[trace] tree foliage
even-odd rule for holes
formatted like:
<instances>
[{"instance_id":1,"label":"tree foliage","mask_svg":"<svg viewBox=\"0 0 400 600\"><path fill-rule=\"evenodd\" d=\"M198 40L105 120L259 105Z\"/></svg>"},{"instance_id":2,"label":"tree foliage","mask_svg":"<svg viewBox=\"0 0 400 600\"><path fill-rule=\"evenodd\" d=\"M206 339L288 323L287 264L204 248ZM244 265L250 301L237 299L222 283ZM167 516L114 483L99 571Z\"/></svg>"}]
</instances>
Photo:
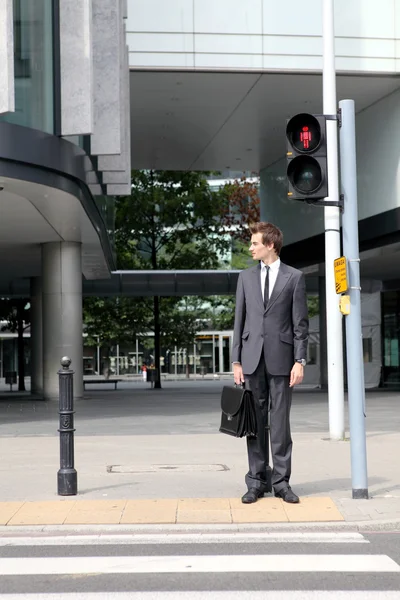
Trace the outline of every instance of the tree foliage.
<instances>
[{"instance_id":1,"label":"tree foliage","mask_svg":"<svg viewBox=\"0 0 400 600\"><path fill-rule=\"evenodd\" d=\"M148 331L148 324L152 313L149 313L147 320L143 320L143 314L148 307L143 298L133 299L128 297L108 298L88 297L84 299L83 308L83 320L85 325L86 343L89 347L99 344L106 347L118 343L128 342L135 338L135 336Z\"/></svg>"},{"instance_id":2,"label":"tree foliage","mask_svg":"<svg viewBox=\"0 0 400 600\"><path fill-rule=\"evenodd\" d=\"M116 199L116 228L115 237L119 270L148 270L213 269L224 267L246 268L249 256L244 249L248 242L247 228L250 223L259 219L258 181L249 182L244 179L238 179L215 191L210 188L206 173L179 171L132 171L132 195ZM108 299L90 298L84 300L84 320L89 343L96 344L99 337L103 345L132 340L140 333L153 332L154 336L156 368L160 371L160 345L169 343L189 349L197 332L209 324L228 324L232 322L231 299L212 298L208 304L201 298L157 297L151 298L112 298ZM233 257L227 265L225 256ZM156 388L161 386L160 379L156 383Z\"/></svg>"},{"instance_id":3,"label":"tree foliage","mask_svg":"<svg viewBox=\"0 0 400 600\"><path fill-rule=\"evenodd\" d=\"M176 347L186 349L186 355L187 359L186 370L187 377L189 377L189 355L192 351L195 337L199 331L206 328L209 320L209 309L203 297L187 296L179 299L176 303L176 298L163 298L162 309L161 313L163 317L161 324L162 338L163 345Z\"/></svg>"},{"instance_id":4,"label":"tree foliage","mask_svg":"<svg viewBox=\"0 0 400 600\"><path fill-rule=\"evenodd\" d=\"M221 216L225 209L225 196L211 190L204 173L175 171L132 171L132 192L130 196L117 199L116 241L119 269L189 269L198 268L209 269L218 267L219 254L228 251L230 244L229 236L220 236Z\"/></svg>"},{"instance_id":5,"label":"tree foliage","mask_svg":"<svg viewBox=\"0 0 400 600\"><path fill-rule=\"evenodd\" d=\"M248 228L250 224L260 221L259 177L255 177L250 179L244 176L239 179L234 180L225 184L221 191L225 199L221 217L221 221L224 227L229 229L231 233L232 239L243 244L248 244L249 236Z\"/></svg>"},{"instance_id":6,"label":"tree foliage","mask_svg":"<svg viewBox=\"0 0 400 600\"><path fill-rule=\"evenodd\" d=\"M319 314L319 296L308 296L307 300L308 306L308 312L309 318L311 318Z\"/></svg>"}]
</instances>

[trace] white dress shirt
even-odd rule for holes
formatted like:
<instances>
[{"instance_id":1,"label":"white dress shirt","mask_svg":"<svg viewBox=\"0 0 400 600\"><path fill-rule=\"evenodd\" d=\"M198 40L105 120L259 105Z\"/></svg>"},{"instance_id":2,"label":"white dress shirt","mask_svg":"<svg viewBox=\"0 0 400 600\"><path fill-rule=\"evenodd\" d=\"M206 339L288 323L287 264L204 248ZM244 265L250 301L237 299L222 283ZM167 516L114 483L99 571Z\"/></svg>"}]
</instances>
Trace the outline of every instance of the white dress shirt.
<instances>
[{"instance_id":1,"label":"white dress shirt","mask_svg":"<svg viewBox=\"0 0 400 600\"><path fill-rule=\"evenodd\" d=\"M269 273L269 297L271 297L272 292L274 288L278 274L280 265L280 257L276 261L269 265L270 268ZM261 288L263 300L264 300L265 280L267 271L266 266L261 260Z\"/></svg>"}]
</instances>

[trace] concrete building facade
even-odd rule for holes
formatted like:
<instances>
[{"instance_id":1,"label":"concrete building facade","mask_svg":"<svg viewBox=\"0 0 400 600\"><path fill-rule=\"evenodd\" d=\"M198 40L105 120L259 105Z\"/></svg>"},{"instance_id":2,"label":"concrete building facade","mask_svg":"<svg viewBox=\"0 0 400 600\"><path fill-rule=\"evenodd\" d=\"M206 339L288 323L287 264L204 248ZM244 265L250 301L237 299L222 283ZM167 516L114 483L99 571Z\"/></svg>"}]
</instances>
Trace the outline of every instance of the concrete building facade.
<instances>
[{"instance_id":1,"label":"concrete building facade","mask_svg":"<svg viewBox=\"0 0 400 600\"><path fill-rule=\"evenodd\" d=\"M127 6L123 0L83 0L77 3L70 0L6 0L0 4L0 227L1 286L11 291L17 281L30 282L32 311L34 318L32 333L32 387L46 398L58 397L57 373L62 355L70 355L75 373L75 394L82 397L82 274L86 280L107 279L116 267L112 242L115 195L130 193L129 72L125 28Z\"/></svg>"},{"instance_id":2,"label":"concrete building facade","mask_svg":"<svg viewBox=\"0 0 400 600\"><path fill-rule=\"evenodd\" d=\"M4 0L0 5L0 241L0 293L25 295L30 286L36 325L32 330L36 387L43 387L45 397L54 397L59 355L70 353L76 372L76 394L82 394L82 353L78 335L82 292L149 294L148 275L112 273L116 268L113 252L113 197L130 192L130 169L255 171L261 174L261 215L279 225L285 233L284 261L305 270L310 292L323 290L324 265L323 216L320 210L287 200L285 168L285 119L299 112L322 113L322 2L318 0L271 2L264 0L109 0ZM383 383L400 383L400 263L396 259L400 248L399 143L400 77L400 0L381 0L378 8L373 0L335 0L337 99L352 98L356 104L362 292L380 293ZM183 281L191 275L153 273L159 294L177 294L186 289ZM214 275L218 293L233 291L236 275Z\"/></svg>"},{"instance_id":3,"label":"concrete building facade","mask_svg":"<svg viewBox=\"0 0 400 600\"><path fill-rule=\"evenodd\" d=\"M324 310L324 225L323 210L287 199L285 126L287 118L301 112L322 114L323 18L320 0L290 1L282 4L258 0L236 0L171 0L168 11L163 10L162 0L129 1L127 30L131 85L137 92L131 103L132 137L137 142L132 151L132 164L137 168L205 169L258 171L261 178L261 217L280 225L285 235L283 260L305 270L309 292L320 294L322 314ZM389 385L400 385L400 342L398 333L400 297L400 264L396 259L400 241L400 195L399 180L400 146L398 139L400 100L400 1L385 0L377 6L372 0L354 1L334 0L337 99L354 98L356 106L357 154L362 286L364 294L379 294L380 303L372 302L377 312L373 320L381 326L381 353L371 358L374 373L378 373L377 360L381 363L381 373L374 379ZM325 381L322 355L320 369L321 382Z\"/></svg>"}]
</instances>

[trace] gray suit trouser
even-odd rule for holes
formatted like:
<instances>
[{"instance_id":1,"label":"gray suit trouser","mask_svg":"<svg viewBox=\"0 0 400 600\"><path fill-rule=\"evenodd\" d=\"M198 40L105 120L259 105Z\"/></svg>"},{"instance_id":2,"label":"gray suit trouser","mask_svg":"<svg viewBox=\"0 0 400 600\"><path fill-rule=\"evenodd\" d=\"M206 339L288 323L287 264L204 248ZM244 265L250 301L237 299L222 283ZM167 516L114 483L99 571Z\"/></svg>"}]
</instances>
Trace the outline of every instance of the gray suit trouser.
<instances>
[{"instance_id":1,"label":"gray suit trouser","mask_svg":"<svg viewBox=\"0 0 400 600\"><path fill-rule=\"evenodd\" d=\"M266 492L270 491L269 463L268 438L266 431L268 423L268 407L270 411L270 437L273 468L272 473L272 486L276 492L288 487L291 472L292 441L289 422L292 394L288 376L273 376L268 373L264 358L264 352L262 352L259 364L255 372L249 375L245 374L246 387L251 389L254 397L258 431L257 438L247 437L247 444L249 467L245 480L248 489L255 488Z\"/></svg>"}]
</instances>

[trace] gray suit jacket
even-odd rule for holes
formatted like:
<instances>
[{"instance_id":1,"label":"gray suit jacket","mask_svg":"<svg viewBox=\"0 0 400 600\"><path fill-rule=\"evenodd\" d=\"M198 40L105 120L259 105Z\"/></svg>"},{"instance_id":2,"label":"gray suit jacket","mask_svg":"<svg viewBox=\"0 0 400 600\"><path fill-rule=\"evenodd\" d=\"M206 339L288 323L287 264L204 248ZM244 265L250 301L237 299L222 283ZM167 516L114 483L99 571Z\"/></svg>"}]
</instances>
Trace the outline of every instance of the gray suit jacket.
<instances>
[{"instance_id":1,"label":"gray suit jacket","mask_svg":"<svg viewBox=\"0 0 400 600\"><path fill-rule=\"evenodd\" d=\"M272 375L279 376L288 376L293 366L295 359L305 359L307 355L308 331L308 319L307 300L304 275L301 271L288 266L281 262L277 278L266 309L264 307L261 288L260 271L260 264L240 272L237 286L232 361L241 363L244 374L250 375L257 369L263 347L268 372Z\"/></svg>"}]
</instances>

